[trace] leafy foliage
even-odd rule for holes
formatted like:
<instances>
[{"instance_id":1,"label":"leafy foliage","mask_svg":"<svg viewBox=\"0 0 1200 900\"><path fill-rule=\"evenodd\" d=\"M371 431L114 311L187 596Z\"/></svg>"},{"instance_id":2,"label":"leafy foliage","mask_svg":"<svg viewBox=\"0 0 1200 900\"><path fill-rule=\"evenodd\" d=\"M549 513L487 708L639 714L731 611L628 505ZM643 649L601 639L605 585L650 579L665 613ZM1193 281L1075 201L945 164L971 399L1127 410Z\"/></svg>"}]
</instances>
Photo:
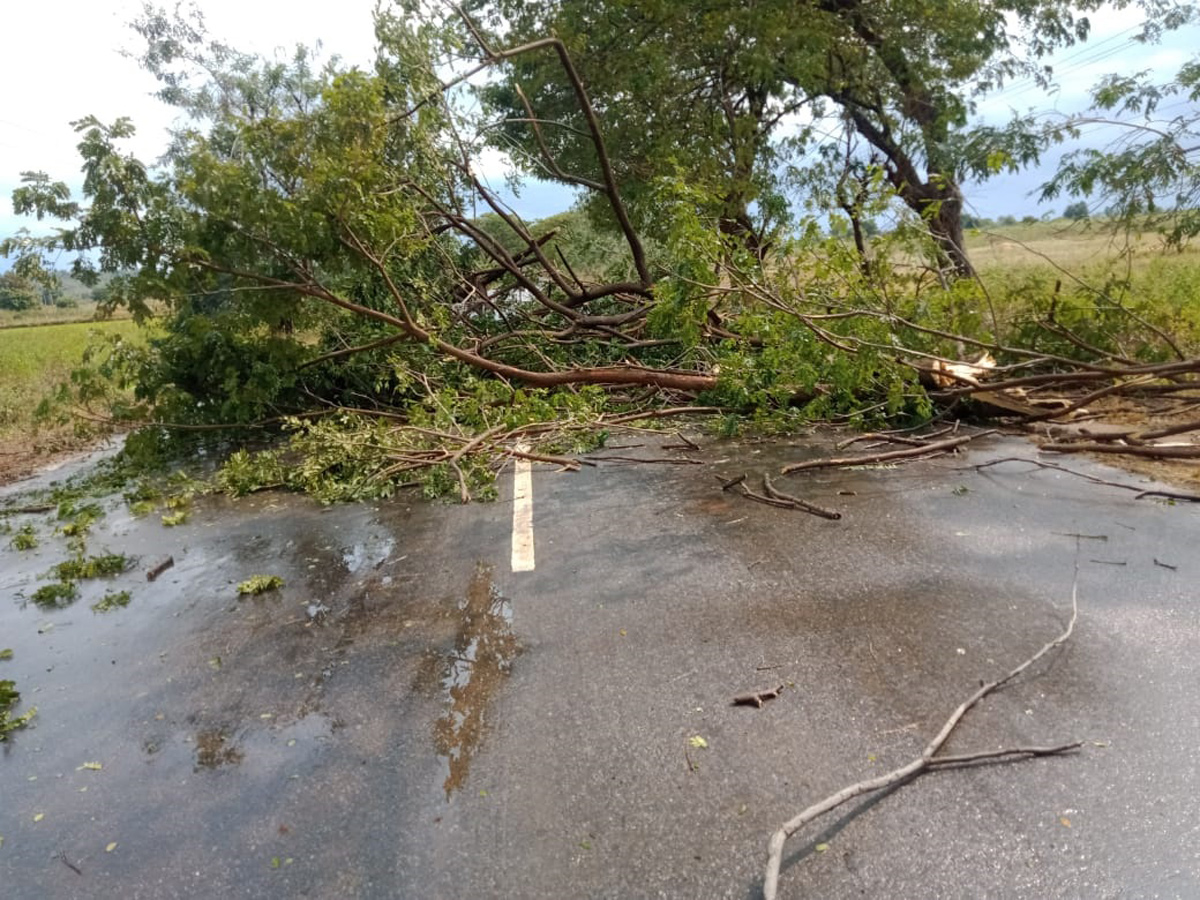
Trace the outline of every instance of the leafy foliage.
<instances>
[{"instance_id":1,"label":"leafy foliage","mask_svg":"<svg viewBox=\"0 0 1200 900\"><path fill-rule=\"evenodd\" d=\"M44 585L36 590L31 596L31 600L38 606L45 609L60 608L68 606L76 600L79 595L78 587L74 582L64 581Z\"/></svg>"},{"instance_id":2,"label":"leafy foliage","mask_svg":"<svg viewBox=\"0 0 1200 900\"><path fill-rule=\"evenodd\" d=\"M1081 148L1065 155L1054 177L1041 188L1043 199L1061 195L1096 196L1111 217L1132 230L1162 231L1170 244L1179 247L1200 233L1200 115L1193 107L1200 98L1200 56L1182 66L1172 81L1156 83L1147 72L1108 76L1093 92L1094 111L1068 119L1050 131L1058 139L1077 134L1084 125L1100 123L1123 126L1125 134L1105 149ZM1184 112L1167 116L1166 111L1182 105Z\"/></svg>"},{"instance_id":3,"label":"leafy foliage","mask_svg":"<svg viewBox=\"0 0 1200 900\"><path fill-rule=\"evenodd\" d=\"M858 134L865 146L853 162L880 170L894 196L928 225L944 260L961 273L971 273L963 245L961 183L967 176L977 180L1036 161L1044 146L1038 122L1021 118L1005 129L970 123L978 99L1015 78L1029 77L1044 88L1052 85L1053 71L1041 61L1049 51L1086 39L1098 0L1008 0L983 5L969 0L891 0L885 4L855 0L773 1L749 5L731 0L706 3L700 12L686 4L624 0L476 0L467 6L490 26L491 40L513 44L556 33L572 51L604 117L620 165L618 175L645 227L661 229L666 223L649 198L655 178L686 175L714 202L703 211L720 218L723 229L759 246L769 241L787 209L778 172L806 151L838 149L839 133ZM528 172L568 183L597 178L597 158L585 135L582 114L549 55L529 53L511 61L508 79L487 85L482 94L502 120L494 141ZM1149 32L1178 27L1192 15L1189 5L1168 2L1144 4ZM799 128L793 125L802 110L818 124Z\"/></svg>"},{"instance_id":4,"label":"leafy foliage","mask_svg":"<svg viewBox=\"0 0 1200 900\"><path fill-rule=\"evenodd\" d=\"M27 725L37 712L36 707L31 707L22 714L14 716L13 712L20 701L20 693L16 690L14 680L0 680L0 742L5 741L10 733Z\"/></svg>"}]
</instances>

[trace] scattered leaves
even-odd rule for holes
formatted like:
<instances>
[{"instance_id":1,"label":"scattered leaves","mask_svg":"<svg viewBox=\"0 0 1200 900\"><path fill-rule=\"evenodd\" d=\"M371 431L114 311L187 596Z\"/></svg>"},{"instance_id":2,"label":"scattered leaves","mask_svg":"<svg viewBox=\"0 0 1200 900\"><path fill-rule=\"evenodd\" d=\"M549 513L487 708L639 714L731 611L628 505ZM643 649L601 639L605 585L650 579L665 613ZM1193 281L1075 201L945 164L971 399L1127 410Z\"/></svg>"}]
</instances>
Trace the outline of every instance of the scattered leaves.
<instances>
[{"instance_id":1,"label":"scattered leaves","mask_svg":"<svg viewBox=\"0 0 1200 900\"><path fill-rule=\"evenodd\" d=\"M62 608L68 606L78 598L78 588L73 582L66 581L44 585L37 589L31 596L32 601L41 608Z\"/></svg>"},{"instance_id":2,"label":"scattered leaves","mask_svg":"<svg viewBox=\"0 0 1200 900\"><path fill-rule=\"evenodd\" d=\"M819 843L814 848L816 852L821 853L828 851L829 847L829 843Z\"/></svg>"},{"instance_id":3,"label":"scattered leaves","mask_svg":"<svg viewBox=\"0 0 1200 900\"><path fill-rule=\"evenodd\" d=\"M89 761L82 764L81 766L77 767L77 771L85 770L96 771L100 771L103 767L100 762Z\"/></svg>"},{"instance_id":4,"label":"scattered leaves","mask_svg":"<svg viewBox=\"0 0 1200 900\"><path fill-rule=\"evenodd\" d=\"M23 727L33 718L37 710L35 706L20 715L12 718L12 712L20 699L20 694L15 688L15 682L11 680L0 680L0 742L5 741L8 733Z\"/></svg>"},{"instance_id":5,"label":"scattered leaves","mask_svg":"<svg viewBox=\"0 0 1200 900\"><path fill-rule=\"evenodd\" d=\"M105 853L110 853L114 851L118 846L118 842L113 841L107 844L105 848Z\"/></svg>"},{"instance_id":6,"label":"scattered leaves","mask_svg":"<svg viewBox=\"0 0 1200 900\"><path fill-rule=\"evenodd\" d=\"M58 564L50 571L62 582L109 576L123 573L133 560L122 554L105 554L86 558L81 555Z\"/></svg>"},{"instance_id":7,"label":"scattered leaves","mask_svg":"<svg viewBox=\"0 0 1200 900\"><path fill-rule=\"evenodd\" d=\"M689 738L689 743L691 747L699 749L704 749L708 748L708 743L704 737L696 735Z\"/></svg>"},{"instance_id":8,"label":"scattered leaves","mask_svg":"<svg viewBox=\"0 0 1200 900\"><path fill-rule=\"evenodd\" d=\"M27 524L15 532L10 542L11 547L19 551L24 551L36 548L39 542L36 532L31 524Z\"/></svg>"},{"instance_id":9,"label":"scattered leaves","mask_svg":"<svg viewBox=\"0 0 1200 900\"><path fill-rule=\"evenodd\" d=\"M106 592L102 599L90 607L94 612L103 613L109 612L115 609L124 607L128 605L130 601L130 591L110 591Z\"/></svg>"}]
</instances>

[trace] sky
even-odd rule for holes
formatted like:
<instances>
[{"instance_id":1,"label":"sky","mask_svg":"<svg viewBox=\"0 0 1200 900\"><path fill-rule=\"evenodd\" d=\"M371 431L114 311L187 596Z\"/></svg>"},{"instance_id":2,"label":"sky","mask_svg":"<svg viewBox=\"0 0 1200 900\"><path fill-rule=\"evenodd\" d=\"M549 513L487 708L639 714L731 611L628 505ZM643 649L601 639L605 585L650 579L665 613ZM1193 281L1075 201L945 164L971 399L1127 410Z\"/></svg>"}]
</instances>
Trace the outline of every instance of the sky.
<instances>
[{"instance_id":1,"label":"sky","mask_svg":"<svg viewBox=\"0 0 1200 900\"><path fill-rule=\"evenodd\" d=\"M24 225L34 232L45 231L45 224L13 215L9 198L23 170L41 170L77 189L81 179L71 121L90 114L108 122L122 115L132 117L140 132L129 148L144 159L154 159L165 148L165 131L175 115L151 96L156 81L120 51L138 49L138 37L125 24L139 13L141 4L127 0L56 0L45 3L5 3L0 20L6 39L0 58L0 83L6 87L0 106L0 237ZM1146 46L1131 40L1140 21L1135 9L1094 14L1092 39L1052 59L1063 86L1052 96L1026 81L1010 85L982 105L980 113L995 122L1008 118L1009 109L1072 112L1085 108L1088 88L1106 73L1148 70L1167 78L1200 47L1200 25L1170 36L1159 45ZM347 62L368 65L373 55L372 11L376 0L340 0L336 3L280 5L272 0L201 0L210 34L240 49L269 55L320 40L325 52L337 54ZM1048 175L1045 168L965 187L969 207L978 215L991 217L1048 213L1029 196ZM515 206L525 216L536 219L570 206L572 195L558 186L530 183ZM1118 134L1095 127L1087 138L1101 145Z\"/></svg>"}]
</instances>

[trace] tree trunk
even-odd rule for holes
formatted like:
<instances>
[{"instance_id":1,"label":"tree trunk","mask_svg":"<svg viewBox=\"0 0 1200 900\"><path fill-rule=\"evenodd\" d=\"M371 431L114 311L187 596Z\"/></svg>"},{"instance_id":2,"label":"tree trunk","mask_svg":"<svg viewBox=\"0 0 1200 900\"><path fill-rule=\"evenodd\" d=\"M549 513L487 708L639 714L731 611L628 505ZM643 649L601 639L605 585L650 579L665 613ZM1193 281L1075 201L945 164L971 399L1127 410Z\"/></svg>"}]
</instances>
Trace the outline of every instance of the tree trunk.
<instances>
[{"instance_id":1,"label":"tree trunk","mask_svg":"<svg viewBox=\"0 0 1200 900\"><path fill-rule=\"evenodd\" d=\"M941 185L922 185L926 191L935 194L936 199L924 201L914 208L926 218L931 234L936 242L942 263L949 266L955 275L961 277L973 277L976 272L965 251L962 218L963 197L956 183L948 182ZM937 205L930 209L931 204Z\"/></svg>"}]
</instances>

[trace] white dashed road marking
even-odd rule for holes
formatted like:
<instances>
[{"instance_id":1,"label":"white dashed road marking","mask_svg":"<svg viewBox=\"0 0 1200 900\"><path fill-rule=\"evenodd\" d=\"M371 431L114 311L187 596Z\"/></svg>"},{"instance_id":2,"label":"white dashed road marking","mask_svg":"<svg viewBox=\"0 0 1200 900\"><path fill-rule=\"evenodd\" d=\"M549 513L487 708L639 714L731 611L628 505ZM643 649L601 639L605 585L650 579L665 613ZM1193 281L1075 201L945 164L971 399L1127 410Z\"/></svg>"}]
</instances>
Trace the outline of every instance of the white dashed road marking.
<instances>
[{"instance_id":1,"label":"white dashed road marking","mask_svg":"<svg viewBox=\"0 0 1200 900\"><path fill-rule=\"evenodd\" d=\"M516 458L513 482L513 509L511 566L514 572L534 570L535 566L532 512L532 488L531 463L528 459ZM523 451L528 448L519 447L517 449Z\"/></svg>"}]
</instances>

